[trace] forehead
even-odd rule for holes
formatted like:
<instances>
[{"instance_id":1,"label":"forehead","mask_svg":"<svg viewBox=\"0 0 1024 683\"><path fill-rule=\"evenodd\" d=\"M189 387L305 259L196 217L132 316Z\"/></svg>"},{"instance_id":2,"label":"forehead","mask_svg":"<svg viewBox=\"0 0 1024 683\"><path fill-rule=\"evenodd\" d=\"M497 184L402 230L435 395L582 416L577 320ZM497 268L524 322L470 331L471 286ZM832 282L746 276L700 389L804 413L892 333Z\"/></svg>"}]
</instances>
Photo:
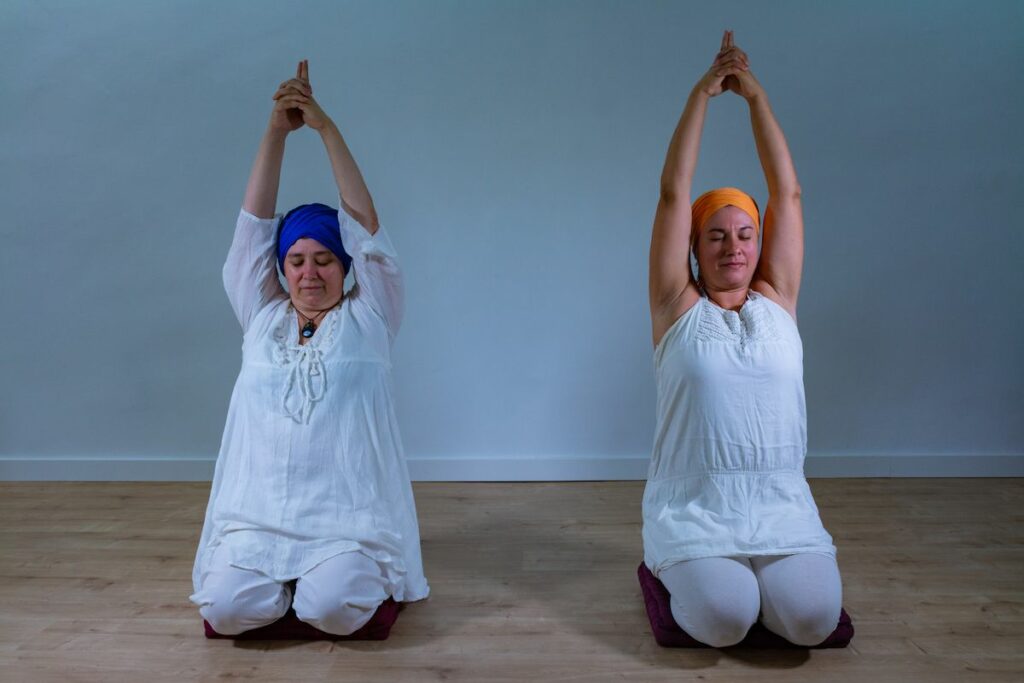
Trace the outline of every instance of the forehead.
<instances>
[{"instance_id":1,"label":"forehead","mask_svg":"<svg viewBox=\"0 0 1024 683\"><path fill-rule=\"evenodd\" d=\"M727 229L731 228L754 227L754 222L751 216L741 209L732 205L728 205L717 210L707 221L705 225L705 230L714 228Z\"/></svg>"},{"instance_id":2,"label":"forehead","mask_svg":"<svg viewBox=\"0 0 1024 683\"><path fill-rule=\"evenodd\" d=\"M312 238L299 238L288 250L286 257L301 255L307 256L325 252L332 253L323 244Z\"/></svg>"}]
</instances>

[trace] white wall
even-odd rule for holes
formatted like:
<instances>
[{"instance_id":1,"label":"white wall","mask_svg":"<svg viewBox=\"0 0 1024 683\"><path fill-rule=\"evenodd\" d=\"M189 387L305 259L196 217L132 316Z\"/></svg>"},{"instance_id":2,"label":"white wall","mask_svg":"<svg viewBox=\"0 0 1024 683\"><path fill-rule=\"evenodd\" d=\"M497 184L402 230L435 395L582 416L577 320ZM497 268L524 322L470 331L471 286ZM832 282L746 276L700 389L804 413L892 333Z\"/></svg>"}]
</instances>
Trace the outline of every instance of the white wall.
<instances>
[{"instance_id":1,"label":"white wall","mask_svg":"<svg viewBox=\"0 0 1024 683\"><path fill-rule=\"evenodd\" d=\"M0 477L16 477L67 457L91 459L114 479L121 461L181 471L214 458L239 357L240 335L220 286L220 269L275 87L306 57L317 98L346 134L405 263L410 294L395 364L399 416L409 459L513 479L519 457L539 476L623 476L622 464L641 474L653 431L654 393L646 296L647 246L665 148L689 89L716 54L722 28L732 28L769 95L790 143L805 194L806 264L799 316L804 345L811 455L908 457L958 455L967 472L987 456L1008 455L1019 469L1024 448L1023 226L1024 20L1021 3L913 2L893 3L431 2L11 2L0 4L0 33L7 57L0 65L3 222ZM695 191L729 183L747 188L763 203L766 195L743 101L728 94L711 102ZM278 210L311 201L336 202L329 164L316 135L306 129L289 139Z\"/></svg>"}]
</instances>

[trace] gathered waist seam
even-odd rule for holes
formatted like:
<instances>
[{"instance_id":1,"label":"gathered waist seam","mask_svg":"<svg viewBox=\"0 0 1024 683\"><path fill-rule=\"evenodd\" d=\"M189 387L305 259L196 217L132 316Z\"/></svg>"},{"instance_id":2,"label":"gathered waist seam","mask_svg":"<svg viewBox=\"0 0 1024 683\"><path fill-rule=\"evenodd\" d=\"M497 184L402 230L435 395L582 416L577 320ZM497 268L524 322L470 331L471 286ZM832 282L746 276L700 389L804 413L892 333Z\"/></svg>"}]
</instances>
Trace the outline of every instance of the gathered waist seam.
<instances>
[{"instance_id":1,"label":"gathered waist seam","mask_svg":"<svg viewBox=\"0 0 1024 683\"><path fill-rule=\"evenodd\" d=\"M804 473L802 469L787 469L755 470L716 470L699 473L691 473L676 475L654 478L648 478L649 482L658 482L682 479L711 478L709 477L747 475L768 476L786 474L798 475L803 477Z\"/></svg>"}]
</instances>

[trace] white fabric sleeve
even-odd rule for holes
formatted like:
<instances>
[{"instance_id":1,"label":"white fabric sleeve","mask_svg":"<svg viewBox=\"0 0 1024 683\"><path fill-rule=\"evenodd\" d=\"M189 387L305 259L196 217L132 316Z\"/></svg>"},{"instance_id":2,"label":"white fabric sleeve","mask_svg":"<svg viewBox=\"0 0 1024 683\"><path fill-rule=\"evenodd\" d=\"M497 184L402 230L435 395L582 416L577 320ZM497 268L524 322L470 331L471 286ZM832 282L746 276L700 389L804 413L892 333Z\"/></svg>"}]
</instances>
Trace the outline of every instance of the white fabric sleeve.
<instances>
[{"instance_id":1,"label":"white fabric sleeve","mask_svg":"<svg viewBox=\"0 0 1024 683\"><path fill-rule=\"evenodd\" d=\"M345 211L339 196L339 209L338 213L341 235L344 247L352 258L352 264L356 285L348 295L370 307L385 322L393 340L399 329L404 311L404 281L395 250L385 229L380 226L373 236L357 221Z\"/></svg>"},{"instance_id":2,"label":"white fabric sleeve","mask_svg":"<svg viewBox=\"0 0 1024 683\"><path fill-rule=\"evenodd\" d=\"M223 270L224 287L231 305L242 327L244 333L255 316L264 306L285 294L278 278L275 248L277 226L282 214L267 219L259 218L242 209L239 214L233 240Z\"/></svg>"}]
</instances>

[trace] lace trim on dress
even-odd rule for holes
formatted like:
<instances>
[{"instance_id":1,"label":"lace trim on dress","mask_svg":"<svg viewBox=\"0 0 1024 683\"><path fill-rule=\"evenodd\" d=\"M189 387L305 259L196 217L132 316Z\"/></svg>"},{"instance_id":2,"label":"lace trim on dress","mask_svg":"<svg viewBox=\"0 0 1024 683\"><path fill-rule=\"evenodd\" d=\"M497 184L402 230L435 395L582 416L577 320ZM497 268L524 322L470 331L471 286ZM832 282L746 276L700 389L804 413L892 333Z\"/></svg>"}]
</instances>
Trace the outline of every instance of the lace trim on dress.
<instances>
[{"instance_id":1,"label":"lace trim on dress","mask_svg":"<svg viewBox=\"0 0 1024 683\"><path fill-rule=\"evenodd\" d=\"M753 294L738 312L721 308L706 298L701 302L702 308L697 324L695 337L696 341L735 344L744 347L751 343L777 341L781 339L774 316L765 304L761 295Z\"/></svg>"},{"instance_id":2,"label":"lace trim on dress","mask_svg":"<svg viewBox=\"0 0 1024 683\"><path fill-rule=\"evenodd\" d=\"M323 363L323 355L334 343L340 306L326 315L315 337L304 346L292 340L296 326L293 308L289 302L286 314L272 332L275 343L273 360L280 367L289 369L282 394L282 412L299 424L307 424L315 403L322 399L326 390L326 373Z\"/></svg>"}]
</instances>

